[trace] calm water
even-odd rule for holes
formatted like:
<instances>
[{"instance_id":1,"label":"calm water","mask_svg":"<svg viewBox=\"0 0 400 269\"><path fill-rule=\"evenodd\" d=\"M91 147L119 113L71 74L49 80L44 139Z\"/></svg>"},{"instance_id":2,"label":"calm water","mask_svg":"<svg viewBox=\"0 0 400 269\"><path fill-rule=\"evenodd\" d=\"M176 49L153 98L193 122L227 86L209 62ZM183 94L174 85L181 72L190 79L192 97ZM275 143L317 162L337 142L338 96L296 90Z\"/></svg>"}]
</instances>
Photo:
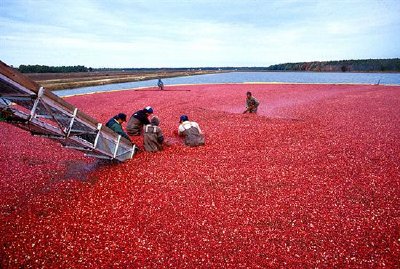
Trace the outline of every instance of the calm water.
<instances>
[{"instance_id":1,"label":"calm water","mask_svg":"<svg viewBox=\"0 0 400 269\"><path fill-rule=\"evenodd\" d=\"M385 73L325 73L303 72L233 72L231 73L213 74L163 79L164 85L189 84L229 83L260 82L308 83L344 83L367 84L377 84L375 83L390 85L400 85L400 73L389 74ZM65 90L55 91L56 94L60 96L98 92L125 89L131 89L143 87L156 86L158 80L150 80L146 81L121 83Z\"/></svg>"}]
</instances>

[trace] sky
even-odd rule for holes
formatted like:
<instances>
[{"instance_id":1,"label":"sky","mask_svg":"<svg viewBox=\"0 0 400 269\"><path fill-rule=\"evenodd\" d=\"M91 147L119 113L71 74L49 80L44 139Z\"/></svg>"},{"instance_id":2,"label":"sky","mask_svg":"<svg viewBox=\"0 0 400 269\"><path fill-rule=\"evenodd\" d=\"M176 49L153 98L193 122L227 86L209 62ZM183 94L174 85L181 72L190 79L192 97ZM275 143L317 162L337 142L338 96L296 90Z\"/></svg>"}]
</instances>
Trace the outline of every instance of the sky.
<instances>
[{"instance_id":1,"label":"sky","mask_svg":"<svg viewBox=\"0 0 400 269\"><path fill-rule=\"evenodd\" d=\"M319 1L301 0L121 0L0 0L0 60L6 63L17 67L22 64L36 64L54 66L82 65L95 68L106 67L213 67L268 66L274 64L292 62L382 58L400 58L400 0L323 0Z\"/></svg>"}]
</instances>

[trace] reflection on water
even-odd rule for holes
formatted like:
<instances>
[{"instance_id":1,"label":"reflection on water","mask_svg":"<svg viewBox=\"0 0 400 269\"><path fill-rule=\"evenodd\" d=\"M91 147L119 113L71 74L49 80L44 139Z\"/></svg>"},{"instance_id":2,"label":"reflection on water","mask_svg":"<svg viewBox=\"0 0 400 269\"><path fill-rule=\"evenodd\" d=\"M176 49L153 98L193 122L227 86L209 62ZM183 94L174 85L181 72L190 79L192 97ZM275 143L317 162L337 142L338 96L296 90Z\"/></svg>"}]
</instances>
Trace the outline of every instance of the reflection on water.
<instances>
[{"instance_id":1,"label":"reflection on water","mask_svg":"<svg viewBox=\"0 0 400 269\"><path fill-rule=\"evenodd\" d=\"M225 83L240 83L263 82L303 83L344 83L367 84L381 84L392 85L390 84L400 85L400 73L335 73L313 72L234 72L230 73L214 74L180 77L163 79L164 85L189 84L202 84ZM120 83L105 85L79 88L75 89L55 91L57 95L62 96L107 91L145 87L156 87L158 81L154 78L153 80L134 82Z\"/></svg>"}]
</instances>

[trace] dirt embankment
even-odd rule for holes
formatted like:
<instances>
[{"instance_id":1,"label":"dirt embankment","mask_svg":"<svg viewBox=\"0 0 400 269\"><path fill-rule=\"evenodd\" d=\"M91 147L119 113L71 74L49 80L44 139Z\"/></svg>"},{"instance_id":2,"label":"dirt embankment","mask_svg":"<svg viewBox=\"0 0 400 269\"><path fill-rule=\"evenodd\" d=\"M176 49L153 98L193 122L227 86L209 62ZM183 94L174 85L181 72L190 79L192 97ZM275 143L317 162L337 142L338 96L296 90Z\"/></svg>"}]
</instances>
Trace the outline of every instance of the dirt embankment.
<instances>
[{"instance_id":1,"label":"dirt embankment","mask_svg":"<svg viewBox=\"0 0 400 269\"><path fill-rule=\"evenodd\" d=\"M71 73L37 73L25 74L30 78L49 90L56 90L77 88L82 87L102 85L116 83L131 82L163 78L208 74L213 73L219 73L223 71L211 70L195 70L191 71L159 71L151 72L129 71L124 72L118 71L119 72L107 71L103 72Z\"/></svg>"}]
</instances>

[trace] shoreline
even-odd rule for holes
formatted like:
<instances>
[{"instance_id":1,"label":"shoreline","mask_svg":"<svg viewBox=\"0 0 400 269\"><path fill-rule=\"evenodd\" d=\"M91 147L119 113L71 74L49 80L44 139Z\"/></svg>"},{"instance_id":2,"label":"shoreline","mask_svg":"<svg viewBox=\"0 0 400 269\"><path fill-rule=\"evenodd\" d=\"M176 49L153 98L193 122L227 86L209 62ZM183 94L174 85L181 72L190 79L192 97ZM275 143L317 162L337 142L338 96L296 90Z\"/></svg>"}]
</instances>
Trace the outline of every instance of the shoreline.
<instances>
[{"instance_id":1,"label":"shoreline","mask_svg":"<svg viewBox=\"0 0 400 269\"><path fill-rule=\"evenodd\" d=\"M195 71L149 72L104 72L82 73L25 73L25 75L48 90L52 91L72 89L87 87L98 86L121 83L136 82L156 79L160 79L191 76L212 74L226 73L230 71L220 71L216 70L210 71L197 70Z\"/></svg>"}]
</instances>

